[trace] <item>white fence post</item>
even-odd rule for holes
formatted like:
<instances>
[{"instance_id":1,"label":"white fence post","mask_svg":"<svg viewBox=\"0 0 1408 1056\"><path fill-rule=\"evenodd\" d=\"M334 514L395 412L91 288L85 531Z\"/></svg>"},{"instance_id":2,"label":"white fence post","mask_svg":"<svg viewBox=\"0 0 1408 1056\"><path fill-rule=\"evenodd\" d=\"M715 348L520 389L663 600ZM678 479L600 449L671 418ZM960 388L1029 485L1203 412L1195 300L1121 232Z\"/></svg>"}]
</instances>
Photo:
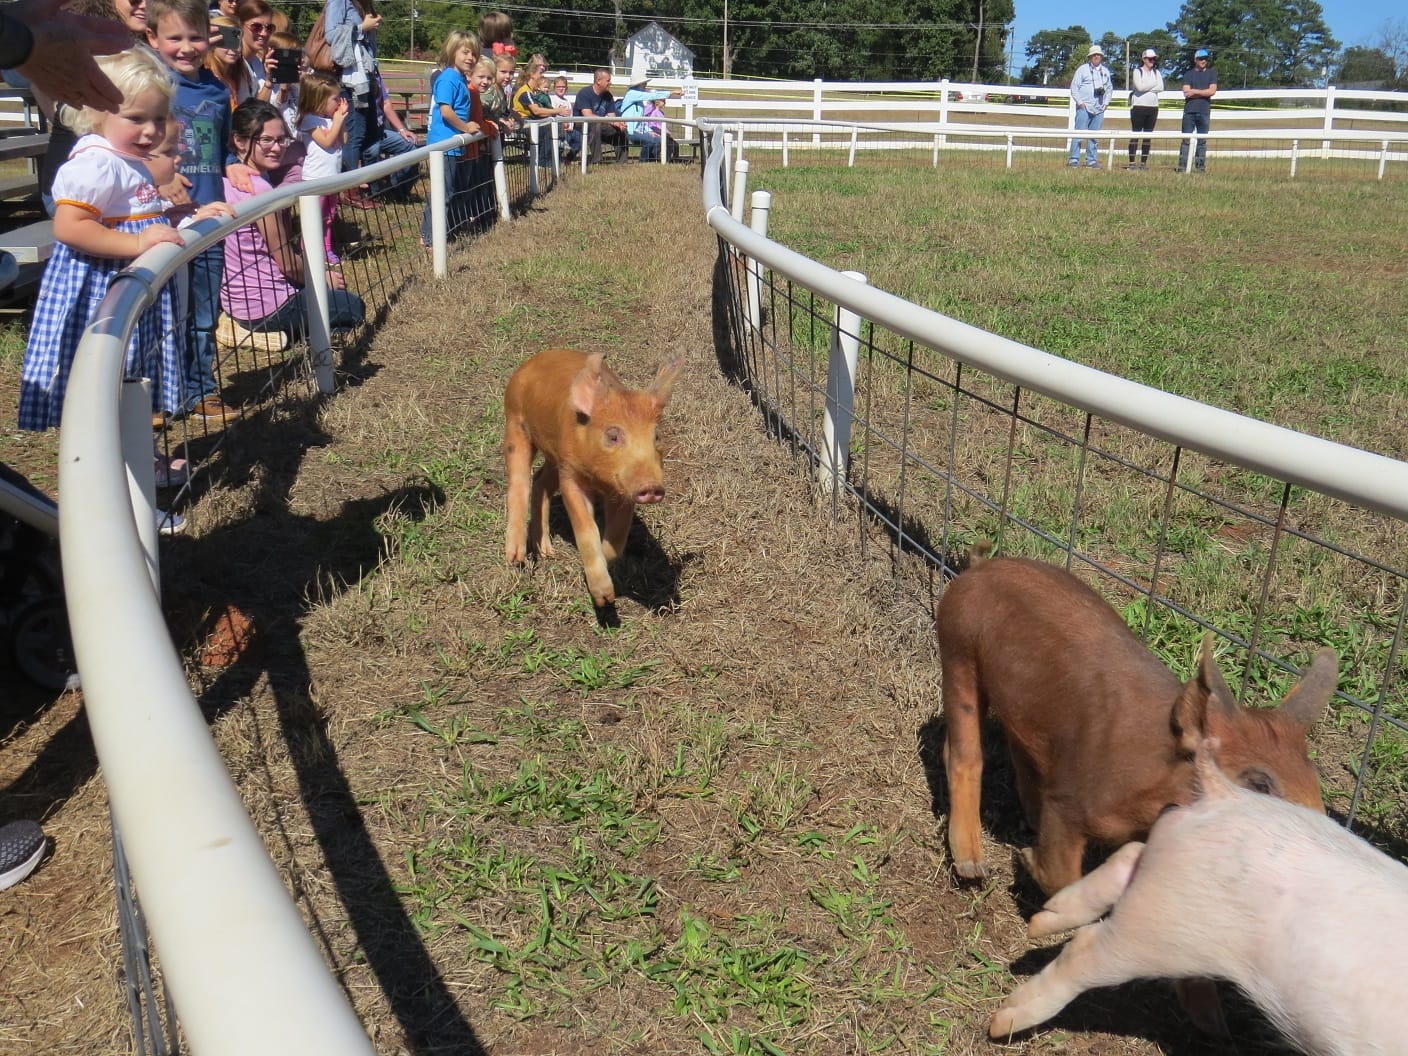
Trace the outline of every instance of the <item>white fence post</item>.
<instances>
[{"instance_id":1,"label":"white fence post","mask_svg":"<svg viewBox=\"0 0 1408 1056\"><path fill-rule=\"evenodd\" d=\"M848 168L853 168L855 164L858 136L858 126L853 125L851 131L848 162Z\"/></svg>"},{"instance_id":2,"label":"white fence post","mask_svg":"<svg viewBox=\"0 0 1408 1056\"><path fill-rule=\"evenodd\" d=\"M822 113L823 97L823 80L817 77L813 83L813 107L812 120L819 122L823 119ZM821 142L820 131L813 131L813 145L819 146Z\"/></svg>"},{"instance_id":3,"label":"white fence post","mask_svg":"<svg viewBox=\"0 0 1408 1056\"><path fill-rule=\"evenodd\" d=\"M724 201L729 207L732 216L732 206L734 158L732 152L732 132L723 132L715 131L716 143L722 134L722 146L720 178L720 186Z\"/></svg>"},{"instance_id":4,"label":"white fence post","mask_svg":"<svg viewBox=\"0 0 1408 1056\"><path fill-rule=\"evenodd\" d=\"M949 121L949 99L950 83L949 79L945 78L939 81L939 121L942 126L946 126ZM946 145L947 141L946 136L941 136L936 140L935 149L935 167L937 167L938 147L942 144Z\"/></svg>"},{"instance_id":5,"label":"white fence post","mask_svg":"<svg viewBox=\"0 0 1408 1056\"><path fill-rule=\"evenodd\" d=\"M429 155L431 236L433 272L437 279L447 278L447 248L448 236L446 167L449 163L446 152L436 151Z\"/></svg>"},{"instance_id":6,"label":"white fence post","mask_svg":"<svg viewBox=\"0 0 1408 1056\"><path fill-rule=\"evenodd\" d=\"M750 327L755 331L760 331L761 324L762 264L753 258L748 258L746 262L747 275L748 314ZM756 233L765 237L767 233L771 196L768 191L755 191L752 196L752 206L749 227Z\"/></svg>"},{"instance_id":7,"label":"white fence post","mask_svg":"<svg viewBox=\"0 0 1408 1056\"><path fill-rule=\"evenodd\" d=\"M549 127L552 147L552 169L555 183L561 178L561 150L560 133L561 125L559 121L553 120Z\"/></svg>"},{"instance_id":8,"label":"white fence post","mask_svg":"<svg viewBox=\"0 0 1408 1056\"><path fill-rule=\"evenodd\" d=\"M535 123L528 124L529 140L528 148L531 154L528 159L529 193L531 197L536 198L540 195L539 174L537 161L540 130L540 126ZM498 167L496 158L496 177Z\"/></svg>"},{"instance_id":9,"label":"white fence post","mask_svg":"<svg viewBox=\"0 0 1408 1056\"><path fill-rule=\"evenodd\" d=\"M1290 177L1293 179L1297 175L1299 144L1299 139L1292 140Z\"/></svg>"},{"instance_id":10,"label":"white fence post","mask_svg":"<svg viewBox=\"0 0 1408 1056\"><path fill-rule=\"evenodd\" d=\"M504 163L501 145L497 137L491 141L493 160L493 178L500 219L507 221L511 220L511 214ZM535 169L534 159L530 159L530 172Z\"/></svg>"},{"instance_id":11,"label":"white fence post","mask_svg":"<svg viewBox=\"0 0 1408 1056\"><path fill-rule=\"evenodd\" d=\"M1378 174L1378 178L1381 182L1385 176L1389 145L1389 140L1383 140L1381 143L1381 149L1379 159Z\"/></svg>"},{"instance_id":12,"label":"white fence post","mask_svg":"<svg viewBox=\"0 0 1408 1056\"><path fill-rule=\"evenodd\" d=\"M1325 88L1325 110L1323 122L1323 128L1326 133L1333 133L1334 112L1336 93L1336 87L1332 84ZM1325 139L1321 146L1323 159L1329 159L1331 151L1331 140Z\"/></svg>"},{"instance_id":13,"label":"white fence post","mask_svg":"<svg viewBox=\"0 0 1408 1056\"><path fill-rule=\"evenodd\" d=\"M305 307L309 345L309 358L314 370L319 392L331 394L335 388L329 317L329 291L322 222L322 197L318 195L299 195L300 228L303 244L305 291L313 295L305 298Z\"/></svg>"},{"instance_id":14,"label":"white fence post","mask_svg":"<svg viewBox=\"0 0 1408 1056\"><path fill-rule=\"evenodd\" d=\"M734 219L741 223L743 218L749 162L745 159L736 162L735 169L735 175L730 204L730 212Z\"/></svg>"},{"instance_id":15,"label":"white fence post","mask_svg":"<svg viewBox=\"0 0 1408 1056\"><path fill-rule=\"evenodd\" d=\"M782 163L784 168L789 167L789 141L788 130L785 126L782 130Z\"/></svg>"},{"instance_id":16,"label":"white fence post","mask_svg":"<svg viewBox=\"0 0 1408 1056\"><path fill-rule=\"evenodd\" d=\"M861 319L859 315L837 304L836 308L827 368L827 393L823 424L823 441L819 454L818 483L823 491L833 492L845 476L848 468L850 439L854 414L854 396L858 366L858 356ZM844 275L863 283L868 281L864 274L848 270Z\"/></svg>"},{"instance_id":17,"label":"white fence post","mask_svg":"<svg viewBox=\"0 0 1408 1056\"><path fill-rule=\"evenodd\" d=\"M1014 150L1014 137L1009 133L1006 137L1006 168L1010 170L1013 166ZM935 164L937 164L937 143L936 146L936 155Z\"/></svg>"}]
</instances>

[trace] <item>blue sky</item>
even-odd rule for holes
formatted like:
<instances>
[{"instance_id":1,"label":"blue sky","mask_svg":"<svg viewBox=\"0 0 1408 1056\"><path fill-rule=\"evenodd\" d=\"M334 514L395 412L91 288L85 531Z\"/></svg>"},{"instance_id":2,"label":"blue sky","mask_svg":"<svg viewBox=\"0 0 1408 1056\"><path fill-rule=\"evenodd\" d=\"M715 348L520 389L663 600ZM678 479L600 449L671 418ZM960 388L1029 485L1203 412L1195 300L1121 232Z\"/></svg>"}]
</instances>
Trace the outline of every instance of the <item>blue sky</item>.
<instances>
[{"instance_id":1,"label":"blue sky","mask_svg":"<svg viewBox=\"0 0 1408 1056\"><path fill-rule=\"evenodd\" d=\"M1176 18L1182 6L1181 0L1148 0L1132 3L1127 0L1083 0L1077 4L1070 0L1015 0L1015 51L1012 56L1017 72L1025 63L1025 41L1039 30L1082 25L1097 38L1109 30L1121 36L1143 30L1162 27ZM1401 0L1321 0L1323 17L1333 36L1344 45L1371 45L1376 43L1380 28L1387 23L1408 26L1408 14Z\"/></svg>"}]
</instances>

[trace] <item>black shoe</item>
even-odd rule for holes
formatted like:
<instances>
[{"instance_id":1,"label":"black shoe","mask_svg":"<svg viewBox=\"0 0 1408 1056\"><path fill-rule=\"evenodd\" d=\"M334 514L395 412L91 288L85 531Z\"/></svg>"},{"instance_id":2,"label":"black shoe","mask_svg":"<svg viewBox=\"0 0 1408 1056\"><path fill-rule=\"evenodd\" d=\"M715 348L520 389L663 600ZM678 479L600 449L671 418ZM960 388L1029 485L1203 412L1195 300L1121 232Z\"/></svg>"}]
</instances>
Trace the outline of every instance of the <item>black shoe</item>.
<instances>
[{"instance_id":1,"label":"black shoe","mask_svg":"<svg viewBox=\"0 0 1408 1056\"><path fill-rule=\"evenodd\" d=\"M23 820L9 823L0 828L0 891L21 882L37 868L47 849L47 839L37 822Z\"/></svg>"}]
</instances>

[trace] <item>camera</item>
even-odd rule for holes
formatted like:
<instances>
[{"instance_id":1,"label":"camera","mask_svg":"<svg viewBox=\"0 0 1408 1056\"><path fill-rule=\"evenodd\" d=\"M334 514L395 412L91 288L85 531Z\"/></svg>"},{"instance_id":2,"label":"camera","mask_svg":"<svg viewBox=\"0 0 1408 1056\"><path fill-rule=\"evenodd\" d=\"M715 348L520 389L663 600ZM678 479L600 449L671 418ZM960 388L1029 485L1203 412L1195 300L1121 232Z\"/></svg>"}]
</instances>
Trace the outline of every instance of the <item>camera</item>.
<instances>
[{"instance_id":1,"label":"camera","mask_svg":"<svg viewBox=\"0 0 1408 1056\"><path fill-rule=\"evenodd\" d=\"M1094 87L1094 95L1097 101L1103 100L1107 90L1102 86Z\"/></svg>"},{"instance_id":2,"label":"camera","mask_svg":"<svg viewBox=\"0 0 1408 1056\"><path fill-rule=\"evenodd\" d=\"M240 27L222 25L218 27L220 41L219 46L224 49L238 52L241 48L242 35Z\"/></svg>"},{"instance_id":3,"label":"camera","mask_svg":"<svg viewBox=\"0 0 1408 1056\"><path fill-rule=\"evenodd\" d=\"M271 52L272 59L268 71L271 82L277 84L295 84L300 80L300 66L302 55L301 49L291 48L273 48Z\"/></svg>"}]
</instances>

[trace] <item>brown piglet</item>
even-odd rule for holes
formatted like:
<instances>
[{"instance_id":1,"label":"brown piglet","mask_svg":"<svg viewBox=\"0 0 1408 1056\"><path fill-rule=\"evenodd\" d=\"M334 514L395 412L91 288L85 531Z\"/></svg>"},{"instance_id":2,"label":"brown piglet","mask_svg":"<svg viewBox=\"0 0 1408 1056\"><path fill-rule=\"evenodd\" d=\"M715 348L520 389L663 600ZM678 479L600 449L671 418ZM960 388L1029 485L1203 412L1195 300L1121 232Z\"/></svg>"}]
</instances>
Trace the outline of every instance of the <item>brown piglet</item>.
<instances>
[{"instance_id":1,"label":"brown piglet","mask_svg":"<svg viewBox=\"0 0 1408 1056\"><path fill-rule=\"evenodd\" d=\"M661 502L665 495L661 463L656 444L656 427L683 364L678 359L663 366L648 390L629 389L598 354L555 348L538 353L519 366L510 377L504 397L506 421L504 448L508 486L505 558L511 565L526 562L530 546L540 557L553 555L548 528L548 510L552 494L560 492L569 517L593 602L599 609L615 602L615 593L608 567L624 549L636 505ZM600 497L604 507L604 534L598 530L593 503ZM538 451L544 460L534 475L532 468Z\"/></svg>"},{"instance_id":2,"label":"brown piglet","mask_svg":"<svg viewBox=\"0 0 1408 1056\"><path fill-rule=\"evenodd\" d=\"M1277 709L1249 709L1237 704L1213 661L1211 636L1205 636L1198 673L1184 685L1160 662L1098 594L1067 571L1039 561L1014 558L984 559L987 547L978 546L969 567L949 585L936 610L946 731L944 755L949 797L949 847L959 876L986 877L979 812L983 759L979 727L986 712L1004 728L1023 812L1037 835L1035 848L1022 850L1022 858L1045 893L1051 894L1079 879L1087 842L1116 846L1144 838L1165 807L1190 803L1195 795L1194 751L1206 737L1219 740L1218 764L1234 783L1324 812L1316 772L1307 755L1306 736L1336 688L1336 656L1329 648L1319 650L1303 677Z\"/></svg>"}]
</instances>

